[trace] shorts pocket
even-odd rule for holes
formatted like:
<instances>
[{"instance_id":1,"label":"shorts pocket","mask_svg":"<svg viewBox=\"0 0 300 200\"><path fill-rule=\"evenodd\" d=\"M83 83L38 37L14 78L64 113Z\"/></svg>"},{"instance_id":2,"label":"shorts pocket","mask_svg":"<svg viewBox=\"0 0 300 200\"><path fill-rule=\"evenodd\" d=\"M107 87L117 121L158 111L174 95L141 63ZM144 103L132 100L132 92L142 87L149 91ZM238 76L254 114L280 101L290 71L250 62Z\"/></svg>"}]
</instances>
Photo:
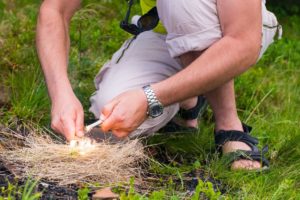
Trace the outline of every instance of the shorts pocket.
<instances>
[{"instance_id":1,"label":"shorts pocket","mask_svg":"<svg viewBox=\"0 0 300 200\"><path fill-rule=\"evenodd\" d=\"M265 8L263 10L263 26L264 42L267 45L269 45L273 43L276 35L278 32L278 36L281 37L281 27L276 17L273 13L269 11Z\"/></svg>"},{"instance_id":2,"label":"shorts pocket","mask_svg":"<svg viewBox=\"0 0 300 200\"><path fill-rule=\"evenodd\" d=\"M263 5L263 20L262 35L263 33L262 42L262 47L260 56L260 58L267 49L274 41L276 38L276 36L280 39L282 35L282 28L277 19L275 15L271 12L266 9L265 5Z\"/></svg>"}]
</instances>

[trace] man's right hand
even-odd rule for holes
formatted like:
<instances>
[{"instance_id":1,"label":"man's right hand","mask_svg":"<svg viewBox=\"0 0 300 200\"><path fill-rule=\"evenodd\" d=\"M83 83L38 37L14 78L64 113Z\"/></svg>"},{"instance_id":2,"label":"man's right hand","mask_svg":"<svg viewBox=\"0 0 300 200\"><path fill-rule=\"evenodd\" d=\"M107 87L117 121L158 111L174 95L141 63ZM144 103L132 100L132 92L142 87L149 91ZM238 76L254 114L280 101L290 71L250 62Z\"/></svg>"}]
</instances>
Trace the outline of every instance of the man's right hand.
<instances>
[{"instance_id":1,"label":"man's right hand","mask_svg":"<svg viewBox=\"0 0 300 200\"><path fill-rule=\"evenodd\" d=\"M76 97L75 95L64 95L64 96L56 99L52 104L52 108L51 115L52 119L51 126L53 130L59 133L60 133L69 141L75 138L76 137L82 137L84 134L84 114L82 106L80 102Z\"/></svg>"}]
</instances>

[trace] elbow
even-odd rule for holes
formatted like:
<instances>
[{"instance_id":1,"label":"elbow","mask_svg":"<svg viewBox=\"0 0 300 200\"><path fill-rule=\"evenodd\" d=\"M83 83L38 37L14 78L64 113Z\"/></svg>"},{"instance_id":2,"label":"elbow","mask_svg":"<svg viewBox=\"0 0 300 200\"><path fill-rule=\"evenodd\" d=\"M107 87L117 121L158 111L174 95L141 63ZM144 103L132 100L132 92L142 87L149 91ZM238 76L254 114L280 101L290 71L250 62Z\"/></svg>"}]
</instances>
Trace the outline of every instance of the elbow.
<instances>
[{"instance_id":1,"label":"elbow","mask_svg":"<svg viewBox=\"0 0 300 200\"><path fill-rule=\"evenodd\" d=\"M58 1L59 2L51 1L47 1L45 0L41 5L39 12L38 20L43 23L43 22L47 23L55 20L58 18L61 20L62 20L67 23L70 23L72 17L75 13L80 7L80 1L78 0L71 1L67 3Z\"/></svg>"},{"instance_id":2,"label":"elbow","mask_svg":"<svg viewBox=\"0 0 300 200\"><path fill-rule=\"evenodd\" d=\"M262 36L260 29L259 31L256 31L250 32L240 39L241 42L244 49L245 55L247 62L247 64L249 67L255 64L256 64L257 61L261 50Z\"/></svg>"},{"instance_id":3,"label":"elbow","mask_svg":"<svg viewBox=\"0 0 300 200\"><path fill-rule=\"evenodd\" d=\"M252 36L240 36L236 37L228 36L232 39L229 40L233 41L234 47L235 48L237 53L236 54L241 63L244 67L248 68L255 64L256 64L257 61L261 50L261 34L255 34L257 35L251 34L250 35Z\"/></svg>"},{"instance_id":4,"label":"elbow","mask_svg":"<svg viewBox=\"0 0 300 200\"><path fill-rule=\"evenodd\" d=\"M246 49L247 53L246 55L249 67L250 66L255 65L257 62L260 54L261 48L261 38L258 38L254 40L248 40L250 41L246 43L244 48Z\"/></svg>"},{"instance_id":5,"label":"elbow","mask_svg":"<svg viewBox=\"0 0 300 200\"><path fill-rule=\"evenodd\" d=\"M39 11L38 17L37 28L44 28L48 30L49 31L53 29L56 25L58 21L59 20L63 19L62 14L58 11L54 9L42 4L42 5Z\"/></svg>"},{"instance_id":6,"label":"elbow","mask_svg":"<svg viewBox=\"0 0 300 200\"><path fill-rule=\"evenodd\" d=\"M47 2L42 4L39 10L37 27L38 26L39 28L41 26L47 29L53 30L57 25L59 23L69 24L70 21L72 17L72 13L69 12L65 9L53 6Z\"/></svg>"}]
</instances>

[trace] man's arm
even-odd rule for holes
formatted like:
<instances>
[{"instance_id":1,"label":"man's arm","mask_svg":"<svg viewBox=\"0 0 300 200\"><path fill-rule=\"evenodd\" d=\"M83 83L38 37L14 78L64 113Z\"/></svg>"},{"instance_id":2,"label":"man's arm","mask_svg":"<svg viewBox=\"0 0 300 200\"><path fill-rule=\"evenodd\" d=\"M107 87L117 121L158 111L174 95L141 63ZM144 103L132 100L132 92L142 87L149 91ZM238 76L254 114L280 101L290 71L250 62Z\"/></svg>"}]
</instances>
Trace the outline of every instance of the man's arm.
<instances>
[{"instance_id":1,"label":"man's arm","mask_svg":"<svg viewBox=\"0 0 300 200\"><path fill-rule=\"evenodd\" d=\"M244 72L252 65L256 62L259 54L261 42L262 33L261 0L252 0L248 1L240 0L218 0L218 12L222 30L223 38L206 50L201 56L179 73L164 81L153 85L153 87L160 101L165 105L169 105L173 103L182 101L188 98L203 94L218 87Z\"/></svg>"},{"instance_id":2,"label":"man's arm","mask_svg":"<svg viewBox=\"0 0 300 200\"><path fill-rule=\"evenodd\" d=\"M52 120L51 125L54 130L61 133L69 140L75 136L75 132L80 137L83 133L83 110L80 103L74 94L67 74L68 56L70 43L69 34L69 24L73 15L80 6L80 0L44 0L41 6L38 18L36 42L37 44L37 49L40 60L47 84L48 90L52 104L52 109L51 114Z\"/></svg>"},{"instance_id":3,"label":"man's arm","mask_svg":"<svg viewBox=\"0 0 300 200\"><path fill-rule=\"evenodd\" d=\"M251 0L247 1L241 0L218 0L218 12L223 33L223 37L209 48L199 57L192 63L183 70L175 75L167 79L152 86L159 100L166 106L170 105L207 92L215 89L239 75L245 71L256 62L259 54L261 42L262 33L261 0ZM110 103L105 106L102 112L102 118L106 119L102 126L104 131L113 130L116 135L123 137L127 135L136 128L144 121L146 113L147 101L143 93L142 89L124 93L117 97Z\"/></svg>"}]
</instances>

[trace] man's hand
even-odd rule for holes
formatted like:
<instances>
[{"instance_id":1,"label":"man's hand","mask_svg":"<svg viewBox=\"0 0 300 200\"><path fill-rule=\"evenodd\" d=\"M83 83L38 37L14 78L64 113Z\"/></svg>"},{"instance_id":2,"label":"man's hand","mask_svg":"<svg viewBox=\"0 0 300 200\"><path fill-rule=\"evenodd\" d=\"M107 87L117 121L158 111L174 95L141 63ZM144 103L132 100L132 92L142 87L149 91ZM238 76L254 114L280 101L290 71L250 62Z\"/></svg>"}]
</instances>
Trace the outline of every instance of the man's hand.
<instances>
[{"instance_id":1,"label":"man's hand","mask_svg":"<svg viewBox=\"0 0 300 200\"><path fill-rule=\"evenodd\" d=\"M59 98L54 101L52 105L52 109L51 114L52 120L51 125L52 129L59 133L60 133L65 136L65 137L68 141L72 140L76 136L81 138L84 134L84 114L82 106L78 99L77 99L75 95L66 95L62 98Z\"/></svg>"},{"instance_id":2,"label":"man's hand","mask_svg":"<svg viewBox=\"0 0 300 200\"><path fill-rule=\"evenodd\" d=\"M106 132L111 130L116 136L121 138L128 136L131 132L135 130L146 120L147 116L147 100L145 95L142 89L138 89L136 90L132 90L124 93L120 95L115 98L109 103L104 107L101 113L101 118L105 120L101 127L102 127L102 130Z\"/></svg>"},{"instance_id":3,"label":"man's hand","mask_svg":"<svg viewBox=\"0 0 300 200\"><path fill-rule=\"evenodd\" d=\"M41 5L38 19L36 40L38 53L47 84L48 89L52 104L52 128L56 131L63 134L68 140L73 139L75 135L80 136L83 134L83 110L80 103L73 93L67 72L68 60L68 55L70 47L69 30L69 24L72 17L76 11L80 6L80 0L44 0Z\"/></svg>"}]
</instances>

